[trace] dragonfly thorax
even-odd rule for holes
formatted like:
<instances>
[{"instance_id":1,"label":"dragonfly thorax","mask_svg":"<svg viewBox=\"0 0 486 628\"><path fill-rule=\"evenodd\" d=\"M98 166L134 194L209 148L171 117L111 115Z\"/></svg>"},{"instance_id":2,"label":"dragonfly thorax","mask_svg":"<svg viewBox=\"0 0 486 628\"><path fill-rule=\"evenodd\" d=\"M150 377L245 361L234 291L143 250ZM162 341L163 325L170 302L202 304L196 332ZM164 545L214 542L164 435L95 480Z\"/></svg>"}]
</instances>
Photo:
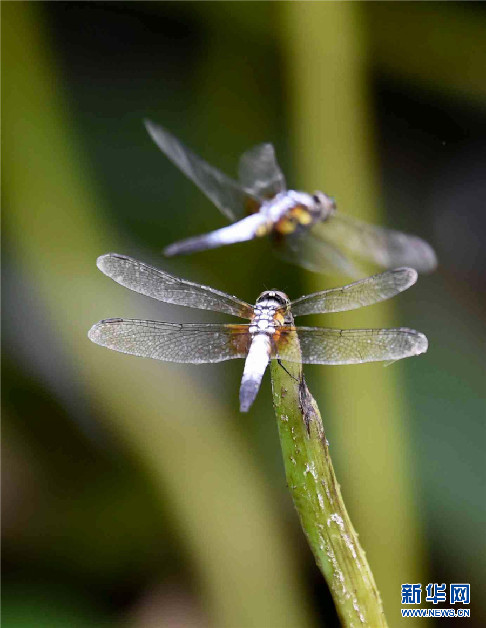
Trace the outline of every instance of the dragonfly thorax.
<instances>
[{"instance_id":1,"label":"dragonfly thorax","mask_svg":"<svg viewBox=\"0 0 486 628\"><path fill-rule=\"evenodd\" d=\"M269 217L275 233L281 236L287 236L292 234L305 232L315 224L326 220L335 210L334 200L321 192L316 192L312 195L307 193L293 190L289 190L278 195L273 200L268 202L264 211Z\"/></svg>"},{"instance_id":2,"label":"dragonfly thorax","mask_svg":"<svg viewBox=\"0 0 486 628\"><path fill-rule=\"evenodd\" d=\"M258 298L254 310L254 315L251 322L249 330L252 333L265 333L272 336L276 331L276 328L284 324L287 311L290 304L290 300L285 293L278 291L264 291Z\"/></svg>"}]
</instances>

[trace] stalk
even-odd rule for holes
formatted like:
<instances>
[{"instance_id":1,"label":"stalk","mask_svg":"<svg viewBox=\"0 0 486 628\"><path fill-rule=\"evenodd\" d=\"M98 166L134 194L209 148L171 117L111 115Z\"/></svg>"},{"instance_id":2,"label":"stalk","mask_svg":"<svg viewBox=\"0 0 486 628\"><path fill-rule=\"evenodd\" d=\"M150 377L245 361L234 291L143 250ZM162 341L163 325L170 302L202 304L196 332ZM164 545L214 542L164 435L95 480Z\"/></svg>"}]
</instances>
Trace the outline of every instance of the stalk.
<instances>
[{"instance_id":1,"label":"stalk","mask_svg":"<svg viewBox=\"0 0 486 628\"><path fill-rule=\"evenodd\" d=\"M386 623L381 598L365 555L348 515L334 471L319 409L306 384L300 364L271 360L271 373L273 401L281 443L287 481L301 524L317 563L330 588L341 623L344 627L370 626L374 628L385 627Z\"/></svg>"}]
</instances>

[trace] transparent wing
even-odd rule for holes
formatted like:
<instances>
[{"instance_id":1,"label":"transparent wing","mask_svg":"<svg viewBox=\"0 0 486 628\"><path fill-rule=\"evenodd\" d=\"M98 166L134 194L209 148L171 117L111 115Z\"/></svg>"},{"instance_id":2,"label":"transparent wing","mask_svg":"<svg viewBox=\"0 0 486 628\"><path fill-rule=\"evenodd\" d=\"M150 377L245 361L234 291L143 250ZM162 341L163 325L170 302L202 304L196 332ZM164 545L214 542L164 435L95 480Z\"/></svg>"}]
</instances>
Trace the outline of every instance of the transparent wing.
<instances>
[{"instance_id":1,"label":"transparent wing","mask_svg":"<svg viewBox=\"0 0 486 628\"><path fill-rule=\"evenodd\" d=\"M388 299L412 286L417 281L417 272L410 268L398 268L364 279L342 287L319 292L299 298L291 303L291 313L295 316L317 313L328 313L352 310Z\"/></svg>"},{"instance_id":2,"label":"transparent wing","mask_svg":"<svg viewBox=\"0 0 486 628\"><path fill-rule=\"evenodd\" d=\"M318 223L312 228L312 233L323 241L351 254L373 262L383 267L388 268L403 266L410 266L421 272L431 272L437 267L437 259L434 251L430 245L419 237L386 228L368 224L362 221L335 212L329 219L322 223Z\"/></svg>"},{"instance_id":3,"label":"transparent wing","mask_svg":"<svg viewBox=\"0 0 486 628\"><path fill-rule=\"evenodd\" d=\"M148 132L153 140L162 151L216 206L229 220L233 221L246 215L248 204L260 206L261 200L255 197L251 193L244 191L238 183L207 163L195 154L174 136L162 127L146 120L145 125Z\"/></svg>"},{"instance_id":4,"label":"transparent wing","mask_svg":"<svg viewBox=\"0 0 486 628\"><path fill-rule=\"evenodd\" d=\"M277 162L273 145L269 143L265 143L256 146L250 149L243 154L240 159L238 172L241 185L246 190L261 198L271 198L280 192L285 191L286 187L285 178Z\"/></svg>"},{"instance_id":5,"label":"transparent wing","mask_svg":"<svg viewBox=\"0 0 486 628\"><path fill-rule=\"evenodd\" d=\"M253 307L235 297L214 289L175 277L163 271L127 256L111 253L99 257L97 261L98 268L106 275L121 285L141 294L151 297L163 302L200 309L226 313L243 318L251 318L253 314Z\"/></svg>"},{"instance_id":6,"label":"transparent wing","mask_svg":"<svg viewBox=\"0 0 486 628\"><path fill-rule=\"evenodd\" d=\"M166 361L182 363L213 363L236 358L243 358L247 355L251 339L247 325L189 324L176 324L145 320L133 320L116 318L103 320L93 326L88 333L89 338L97 344L124 353Z\"/></svg>"},{"instance_id":7,"label":"transparent wing","mask_svg":"<svg viewBox=\"0 0 486 628\"><path fill-rule=\"evenodd\" d=\"M331 274L336 272L342 274L353 277L359 277L360 273L357 267L334 245L316 237L310 230L305 230L281 237L274 237L273 242L275 251L278 256L286 261L297 265L314 272Z\"/></svg>"},{"instance_id":8,"label":"transparent wing","mask_svg":"<svg viewBox=\"0 0 486 628\"><path fill-rule=\"evenodd\" d=\"M421 333L407 328L385 329L359 329L341 330L328 328L310 327L288 327L282 329L273 357L306 364L326 364L330 365L355 364L379 361L393 361L427 352L428 344L427 338Z\"/></svg>"}]
</instances>

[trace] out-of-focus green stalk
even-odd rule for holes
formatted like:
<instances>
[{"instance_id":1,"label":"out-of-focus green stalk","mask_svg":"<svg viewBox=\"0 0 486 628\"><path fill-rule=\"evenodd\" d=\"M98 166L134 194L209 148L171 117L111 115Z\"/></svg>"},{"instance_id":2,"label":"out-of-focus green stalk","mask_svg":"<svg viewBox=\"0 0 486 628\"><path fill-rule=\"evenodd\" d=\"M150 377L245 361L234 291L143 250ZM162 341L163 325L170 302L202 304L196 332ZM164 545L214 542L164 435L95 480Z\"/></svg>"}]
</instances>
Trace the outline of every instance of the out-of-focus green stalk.
<instances>
[{"instance_id":1,"label":"out-of-focus green stalk","mask_svg":"<svg viewBox=\"0 0 486 628\"><path fill-rule=\"evenodd\" d=\"M328 445L317 404L307 388L300 364L272 360L271 367L273 401L279 432L287 481L300 521L318 565L327 581L343 626L370 626L377 628L387 625L380 596L365 555L348 515L334 471Z\"/></svg>"},{"instance_id":2,"label":"out-of-focus green stalk","mask_svg":"<svg viewBox=\"0 0 486 628\"><path fill-rule=\"evenodd\" d=\"M288 67L290 116L295 138L293 150L298 177L292 184L307 190L321 189L335 197L339 210L372 223L382 224L385 215L379 211L381 203L377 157L374 147L374 128L367 49L367 35L363 14L367 9L367 3L347 2L287 2L278 4L282 12L282 39ZM399 363L387 368L377 365L319 367L315 381L320 397L325 399L329 423L327 427L341 481L346 488L346 501L372 566L388 618L396 623L414 621L400 619L400 583L425 580L420 528L414 494L414 471L409 436L406 428L407 412L405 384L401 376L403 366ZM394 313L395 303L389 302L343 314L329 315L322 319L322 325L339 328L392 327L401 323ZM338 285L340 280L306 273L306 293Z\"/></svg>"}]
</instances>

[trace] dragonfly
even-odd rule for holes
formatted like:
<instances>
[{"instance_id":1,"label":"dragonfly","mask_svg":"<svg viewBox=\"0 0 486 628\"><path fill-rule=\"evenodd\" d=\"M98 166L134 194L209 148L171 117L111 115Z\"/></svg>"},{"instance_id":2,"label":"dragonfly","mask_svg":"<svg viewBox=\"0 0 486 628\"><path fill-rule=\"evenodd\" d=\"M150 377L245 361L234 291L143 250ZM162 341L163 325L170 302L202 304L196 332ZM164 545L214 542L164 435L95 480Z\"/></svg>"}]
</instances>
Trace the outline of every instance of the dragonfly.
<instances>
[{"instance_id":1,"label":"dragonfly","mask_svg":"<svg viewBox=\"0 0 486 628\"><path fill-rule=\"evenodd\" d=\"M273 145L269 143L260 144L246 151L239 160L238 181L232 179L199 157L163 127L146 120L145 126L152 139L173 164L177 166L214 204L232 224L206 234L190 237L167 246L163 251L166 256L192 253L261 237L269 236L276 252L283 259L312 271L324 273L336 271L355 278L364 275L354 258L373 263L384 268L410 266L421 272L431 272L437 267L437 259L433 248L421 238L379 226L375 226L343 214L337 210L334 199L319 191L310 194L286 188L286 181L277 161Z\"/></svg>"},{"instance_id":2,"label":"dragonfly","mask_svg":"<svg viewBox=\"0 0 486 628\"><path fill-rule=\"evenodd\" d=\"M166 272L127 256L111 253L98 257L97 266L102 272L122 286L165 303L223 313L248 320L247 324L220 324L178 323L118 318L105 319L95 324L87 334L92 341L107 348L132 355L179 363L216 363L237 358L246 359L239 392L240 411L247 412L257 395L264 374L271 359L308 364L340 365L382 361L389 362L424 353L428 347L426 335L408 328L382 329L346 329L294 326L294 317L312 314L348 311L383 301L409 288L417 279L416 270L409 268L394 269L341 287L303 296L291 302L285 293L277 290L268 290L261 293L253 305L221 291L173 276Z\"/></svg>"}]
</instances>

